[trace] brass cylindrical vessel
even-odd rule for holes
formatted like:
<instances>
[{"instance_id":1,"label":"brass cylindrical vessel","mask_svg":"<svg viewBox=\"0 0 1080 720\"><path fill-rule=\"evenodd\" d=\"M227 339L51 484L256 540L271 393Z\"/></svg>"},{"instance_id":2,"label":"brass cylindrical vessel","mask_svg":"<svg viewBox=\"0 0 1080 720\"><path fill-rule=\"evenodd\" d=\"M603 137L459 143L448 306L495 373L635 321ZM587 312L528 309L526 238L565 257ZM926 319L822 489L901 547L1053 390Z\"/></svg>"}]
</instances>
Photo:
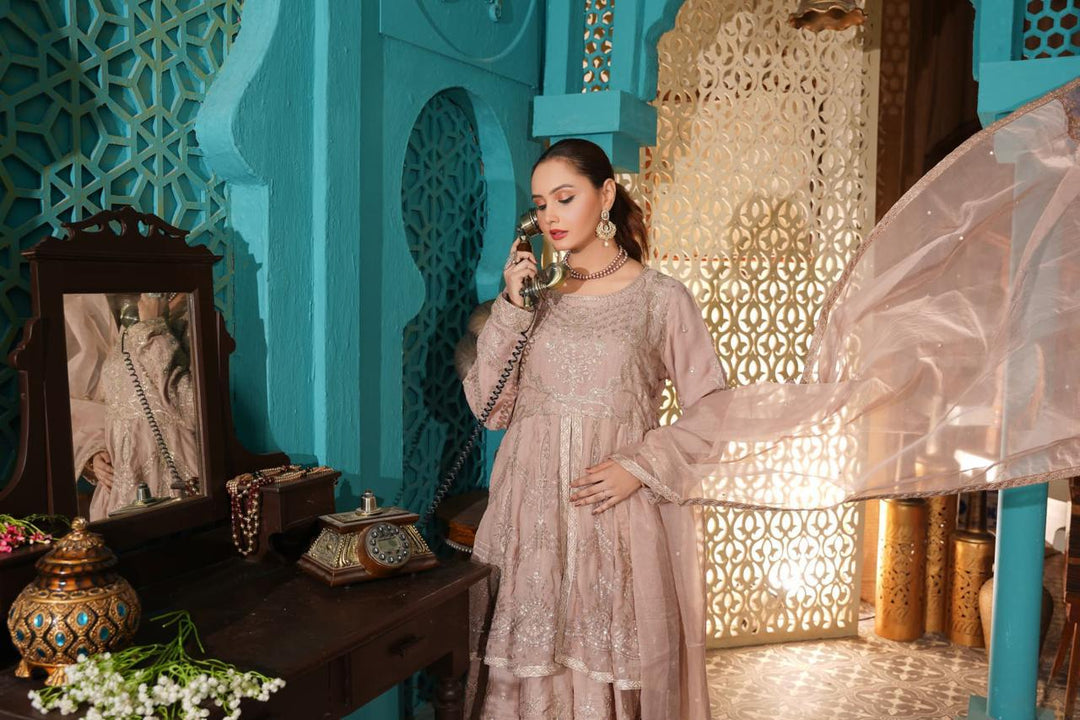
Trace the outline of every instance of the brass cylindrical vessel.
<instances>
[{"instance_id":1,"label":"brass cylindrical vessel","mask_svg":"<svg viewBox=\"0 0 1080 720\"><path fill-rule=\"evenodd\" d=\"M948 594L952 535L956 528L958 501L958 495L932 497L927 499L928 515L926 575L925 632L945 633L947 629L949 598ZM915 470L918 477L951 475L959 472L959 464L951 457L940 455L932 455L916 461Z\"/></svg>"},{"instance_id":2,"label":"brass cylindrical vessel","mask_svg":"<svg viewBox=\"0 0 1080 720\"><path fill-rule=\"evenodd\" d=\"M877 578L875 600L875 632L880 636L891 640L908 641L917 639L923 635L925 618L926 543L927 535L927 505L922 499L904 499L900 500L882 500L881 505L881 528L879 536Z\"/></svg>"},{"instance_id":3,"label":"brass cylindrical vessel","mask_svg":"<svg viewBox=\"0 0 1080 720\"><path fill-rule=\"evenodd\" d=\"M950 583L950 599L948 637L951 642L971 647L984 647L985 643L979 610L979 593L982 586L992 575L995 546L995 537L986 530L986 496L984 491L968 494L968 524L966 529L954 531L952 540L953 564Z\"/></svg>"},{"instance_id":4,"label":"brass cylindrical vessel","mask_svg":"<svg viewBox=\"0 0 1080 720\"><path fill-rule=\"evenodd\" d=\"M958 495L933 497L927 500L928 510L928 531L927 540L925 626L926 632L945 633L947 628L949 601L948 593L952 536L956 528Z\"/></svg>"}]
</instances>

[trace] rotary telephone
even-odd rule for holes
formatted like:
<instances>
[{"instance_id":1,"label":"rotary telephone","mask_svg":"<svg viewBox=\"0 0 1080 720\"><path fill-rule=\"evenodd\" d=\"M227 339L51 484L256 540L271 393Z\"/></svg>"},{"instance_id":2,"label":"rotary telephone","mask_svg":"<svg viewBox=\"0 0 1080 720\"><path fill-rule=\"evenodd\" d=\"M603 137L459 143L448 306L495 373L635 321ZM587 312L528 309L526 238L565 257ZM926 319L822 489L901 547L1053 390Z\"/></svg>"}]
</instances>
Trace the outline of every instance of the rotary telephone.
<instances>
[{"instance_id":1,"label":"rotary telephone","mask_svg":"<svg viewBox=\"0 0 1080 720\"><path fill-rule=\"evenodd\" d=\"M518 339L509 359L470 434L436 491L434 498L422 517L399 507L402 497L400 493L390 506L379 508L370 489L363 494L359 510L321 516L319 534L299 562L300 568L332 586L385 577L404 572L414 572L437 566L437 560L414 525L428 525L435 511L453 485L480 436L507 382L516 370L533 324ZM545 299L548 291L561 285L569 274L565 258L541 268L535 278L526 279L521 291L524 307L533 308ZM536 209L530 209L520 217L515 229L515 250L532 252L530 238L541 234Z\"/></svg>"}]
</instances>

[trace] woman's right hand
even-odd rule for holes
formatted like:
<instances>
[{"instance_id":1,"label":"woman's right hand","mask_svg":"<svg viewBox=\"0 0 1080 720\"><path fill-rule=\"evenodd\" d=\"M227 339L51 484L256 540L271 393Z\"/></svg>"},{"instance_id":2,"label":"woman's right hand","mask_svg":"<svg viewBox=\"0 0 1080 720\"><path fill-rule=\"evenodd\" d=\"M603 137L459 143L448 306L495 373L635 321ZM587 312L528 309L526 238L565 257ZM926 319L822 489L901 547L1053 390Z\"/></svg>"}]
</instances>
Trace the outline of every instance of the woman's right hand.
<instances>
[{"instance_id":1,"label":"woman's right hand","mask_svg":"<svg viewBox=\"0 0 1080 720\"><path fill-rule=\"evenodd\" d=\"M508 299L517 307L524 308L524 300L521 293L525 278L535 278L537 273L537 264L535 256L531 251L515 250L512 255L510 263L506 267L503 275Z\"/></svg>"},{"instance_id":2,"label":"woman's right hand","mask_svg":"<svg viewBox=\"0 0 1080 720\"><path fill-rule=\"evenodd\" d=\"M91 463L92 470L97 480L97 484L104 487L107 490L111 490L113 481L114 473L111 458L108 451L98 451L92 458Z\"/></svg>"}]
</instances>

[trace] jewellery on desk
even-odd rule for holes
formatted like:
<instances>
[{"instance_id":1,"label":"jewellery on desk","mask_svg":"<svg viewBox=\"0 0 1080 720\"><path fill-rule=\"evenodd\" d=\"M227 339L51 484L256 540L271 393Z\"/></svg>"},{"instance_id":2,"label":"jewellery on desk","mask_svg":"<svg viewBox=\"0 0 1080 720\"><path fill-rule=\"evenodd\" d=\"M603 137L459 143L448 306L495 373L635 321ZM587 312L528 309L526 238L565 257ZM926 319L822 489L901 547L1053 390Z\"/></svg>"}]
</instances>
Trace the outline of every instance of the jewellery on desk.
<instances>
[{"instance_id":1,"label":"jewellery on desk","mask_svg":"<svg viewBox=\"0 0 1080 720\"><path fill-rule=\"evenodd\" d=\"M588 280L597 279L612 274L621 268L628 258L625 248L620 247L619 251L611 263L603 269L596 272L587 274L579 272L571 267L569 271L570 276L578 280Z\"/></svg>"},{"instance_id":2,"label":"jewellery on desk","mask_svg":"<svg viewBox=\"0 0 1080 720\"><path fill-rule=\"evenodd\" d=\"M286 482L304 477L310 470L297 465L287 465L279 467L245 473L227 481L226 489L230 499L232 539L237 549L245 558L258 550L258 537L260 528L261 488L279 482Z\"/></svg>"}]
</instances>

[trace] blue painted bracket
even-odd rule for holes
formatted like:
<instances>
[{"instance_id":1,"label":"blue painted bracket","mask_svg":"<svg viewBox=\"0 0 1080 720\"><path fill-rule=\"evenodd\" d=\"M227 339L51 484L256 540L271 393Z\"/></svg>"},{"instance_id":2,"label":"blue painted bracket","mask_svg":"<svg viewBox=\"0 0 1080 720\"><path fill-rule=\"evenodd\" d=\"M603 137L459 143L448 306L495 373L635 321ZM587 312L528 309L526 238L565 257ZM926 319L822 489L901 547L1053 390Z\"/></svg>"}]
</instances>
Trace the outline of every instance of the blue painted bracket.
<instances>
[{"instance_id":1,"label":"blue painted bracket","mask_svg":"<svg viewBox=\"0 0 1080 720\"><path fill-rule=\"evenodd\" d=\"M980 71L984 79L980 84L978 100L979 121L985 126L1053 90L1080 76L1080 56L1061 57L1011 61L988 61L981 64Z\"/></svg>"},{"instance_id":2,"label":"blue painted bracket","mask_svg":"<svg viewBox=\"0 0 1080 720\"><path fill-rule=\"evenodd\" d=\"M534 101L533 132L535 137L556 140L566 137L583 137L595 142L606 150L617 169L635 172L639 169L640 147L656 144L656 113L650 102L655 98L658 66L656 45L661 35L674 25L675 17L684 0L627 0L614 7L612 39L610 90L582 94L582 67L585 20L582 4L575 0L550 0L547 4L547 29L544 52L545 64L543 94Z\"/></svg>"},{"instance_id":3,"label":"blue painted bracket","mask_svg":"<svg viewBox=\"0 0 1080 720\"><path fill-rule=\"evenodd\" d=\"M535 97L533 112L533 135L539 137L548 137L553 142L566 137L579 137L588 139L603 147L616 167L637 170L640 147L654 145L656 141L656 109L633 95L622 91L610 91L552 96L544 95Z\"/></svg>"}]
</instances>

